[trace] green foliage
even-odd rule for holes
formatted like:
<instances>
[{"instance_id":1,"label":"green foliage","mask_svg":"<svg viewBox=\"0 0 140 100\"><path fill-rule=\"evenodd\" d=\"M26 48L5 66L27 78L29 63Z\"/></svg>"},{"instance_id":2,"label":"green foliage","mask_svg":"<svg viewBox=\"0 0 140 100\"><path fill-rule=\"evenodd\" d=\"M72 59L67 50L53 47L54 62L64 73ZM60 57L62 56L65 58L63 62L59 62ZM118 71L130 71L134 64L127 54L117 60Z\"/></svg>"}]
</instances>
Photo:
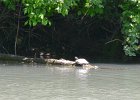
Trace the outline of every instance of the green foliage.
<instances>
[{"instance_id":1,"label":"green foliage","mask_svg":"<svg viewBox=\"0 0 140 100\"><path fill-rule=\"evenodd\" d=\"M42 23L44 25L51 25L50 17L54 15L55 14L62 14L64 16L68 15L69 11L74 8L80 6L79 4L83 5L83 6L78 12L79 15L83 13L89 14L89 15L93 16L96 12L101 13L102 11L103 6L101 5L102 1L100 0L83 0L83 2L82 2L79 0L22 0L22 4L23 3L25 7L24 10L24 14L28 14L26 15L30 18L29 19L25 24L29 23L29 25L33 25L34 26L38 24L36 23Z\"/></svg>"},{"instance_id":2,"label":"green foliage","mask_svg":"<svg viewBox=\"0 0 140 100\"><path fill-rule=\"evenodd\" d=\"M123 25L122 23L123 29L122 27L122 32L124 36L124 50L126 55L132 56L136 56L137 51L138 52L140 48L139 44L140 40L139 42L140 36L140 12L139 14L140 10L140 1L138 0L126 0L128 1L124 1L124 2L121 6L123 10L122 17Z\"/></svg>"},{"instance_id":3,"label":"green foliage","mask_svg":"<svg viewBox=\"0 0 140 100\"><path fill-rule=\"evenodd\" d=\"M15 8L17 2L19 2L19 0L2 0L0 1L5 3L4 4L10 9L15 10L16 6Z\"/></svg>"},{"instance_id":4,"label":"green foliage","mask_svg":"<svg viewBox=\"0 0 140 100\"><path fill-rule=\"evenodd\" d=\"M140 0L116 0L118 1L112 0L1 0L0 2L4 3L8 8L12 10L16 10L17 5L21 4L20 7L22 4L22 11L24 14L24 15L28 17L27 22L26 20L25 25L29 24L31 26L35 26L38 24L47 25L51 25L52 16L58 14L64 16L68 15L71 11L73 11L77 13L77 15L84 16L91 16L91 17L97 14L103 13L103 9L104 10L107 12L105 16L100 16L101 18L105 17L109 19L113 17L109 17L115 14L115 16L118 16L113 18L116 20L117 18L117 23L121 23L122 21L122 31L124 39L124 44L123 42L125 54L131 56L135 56L137 52L138 54L140 50L139 42L140 43L139 38L140 40ZM122 10L121 21L120 20L120 11L117 11L119 6L120 6ZM115 13L113 13L114 11L115 9Z\"/></svg>"},{"instance_id":5,"label":"green foliage","mask_svg":"<svg viewBox=\"0 0 140 100\"><path fill-rule=\"evenodd\" d=\"M25 23L25 25L28 24L31 26L35 26L39 23L43 24L44 25L51 25L50 17L54 15L55 14L62 14L64 16L68 15L69 11L74 8L78 8L78 15L82 15L81 14L93 16L94 15L97 13L102 13L103 11L103 9L102 0L71 0L22 0L22 4L24 5L24 14L28 16L29 20L28 19ZM7 6L13 8L11 9L15 9L15 2L18 2L18 0L3 0Z\"/></svg>"},{"instance_id":6,"label":"green foliage","mask_svg":"<svg viewBox=\"0 0 140 100\"><path fill-rule=\"evenodd\" d=\"M95 16L93 15L100 13L98 14L103 13L103 7L104 9L102 2L103 4L103 0L83 0L83 1L79 3L78 8L79 6L78 15L83 15L81 14L92 16L90 17ZM82 5L82 6L81 7L81 5Z\"/></svg>"}]
</instances>

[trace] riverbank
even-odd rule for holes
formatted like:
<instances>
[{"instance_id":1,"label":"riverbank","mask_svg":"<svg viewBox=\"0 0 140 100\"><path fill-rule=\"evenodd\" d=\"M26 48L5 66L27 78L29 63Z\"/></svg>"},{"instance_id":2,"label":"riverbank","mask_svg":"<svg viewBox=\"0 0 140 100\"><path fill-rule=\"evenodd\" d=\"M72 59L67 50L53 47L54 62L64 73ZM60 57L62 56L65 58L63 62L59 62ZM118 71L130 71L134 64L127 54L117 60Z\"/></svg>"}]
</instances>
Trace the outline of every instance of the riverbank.
<instances>
[{"instance_id":1,"label":"riverbank","mask_svg":"<svg viewBox=\"0 0 140 100\"><path fill-rule=\"evenodd\" d=\"M136 64L134 63L140 64L140 58L132 57L127 57L125 58L117 59L113 58L115 59L105 58L94 58L94 62L97 63L114 63L127 64ZM91 60L92 62L92 59Z\"/></svg>"},{"instance_id":2,"label":"riverbank","mask_svg":"<svg viewBox=\"0 0 140 100\"><path fill-rule=\"evenodd\" d=\"M35 58L31 58L20 56L13 55L1 54L0 57L0 61L3 61L9 63L7 62L18 63L26 64L24 63L35 64L43 64L56 65L71 66L79 67L75 64L77 63L74 61L63 59L47 59ZM94 65L90 64L83 65L85 64L81 65L81 67L83 67L85 69L92 69L90 68L96 69L99 67Z\"/></svg>"},{"instance_id":3,"label":"riverbank","mask_svg":"<svg viewBox=\"0 0 140 100\"><path fill-rule=\"evenodd\" d=\"M46 64L46 61L44 59L38 58L33 58L21 56L9 54L0 54L0 62L5 62L9 63L7 62L14 63L35 63L42 64ZM128 63L126 64L133 63L131 64L135 63L138 63L139 65L140 61L140 58L132 57L127 57L123 59L117 59L113 58L115 59L105 58L93 58L87 59L92 63Z\"/></svg>"},{"instance_id":4,"label":"riverbank","mask_svg":"<svg viewBox=\"0 0 140 100\"><path fill-rule=\"evenodd\" d=\"M22 56L15 55L7 54L0 54L0 62L5 62L18 63L36 63L45 64L45 61L43 59L39 58L29 58Z\"/></svg>"}]
</instances>

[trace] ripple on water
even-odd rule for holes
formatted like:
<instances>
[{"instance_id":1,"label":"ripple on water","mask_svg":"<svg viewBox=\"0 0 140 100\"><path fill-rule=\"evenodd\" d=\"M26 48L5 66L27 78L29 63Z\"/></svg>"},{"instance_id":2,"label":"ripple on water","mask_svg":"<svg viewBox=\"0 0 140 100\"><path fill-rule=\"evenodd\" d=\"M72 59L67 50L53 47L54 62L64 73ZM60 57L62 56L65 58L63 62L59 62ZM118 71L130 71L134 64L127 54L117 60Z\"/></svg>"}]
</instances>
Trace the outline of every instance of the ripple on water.
<instances>
[{"instance_id":1,"label":"ripple on water","mask_svg":"<svg viewBox=\"0 0 140 100\"><path fill-rule=\"evenodd\" d=\"M97 65L101 67L100 68L96 70L87 70L80 68L69 68L53 67L41 66L37 67L31 66L10 66L2 67L0 65L0 100L140 100L140 94L139 96L140 90L140 80L139 82L140 74L139 72L140 68L136 65L128 65L106 64L99 64ZM122 69L124 70L119 70Z\"/></svg>"}]
</instances>

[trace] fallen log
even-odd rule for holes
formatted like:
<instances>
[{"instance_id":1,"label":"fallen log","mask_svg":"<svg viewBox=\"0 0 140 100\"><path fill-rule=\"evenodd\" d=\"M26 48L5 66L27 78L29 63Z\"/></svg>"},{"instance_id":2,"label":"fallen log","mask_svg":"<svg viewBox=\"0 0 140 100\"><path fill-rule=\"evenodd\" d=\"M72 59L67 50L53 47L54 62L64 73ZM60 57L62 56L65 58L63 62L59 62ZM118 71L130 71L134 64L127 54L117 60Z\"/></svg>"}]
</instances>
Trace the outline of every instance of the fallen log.
<instances>
[{"instance_id":1,"label":"fallen log","mask_svg":"<svg viewBox=\"0 0 140 100\"><path fill-rule=\"evenodd\" d=\"M73 61L62 59L35 59L31 58L33 59L29 58L24 58L24 61L29 62L30 62L34 63L35 61L35 63L40 62L41 62L51 65L58 65L71 66L79 67L83 67L83 69L96 69L99 67L94 65L88 64L80 66L77 66L75 61Z\"/></svg>"},{"instance_id":2,"label":"fallen log","mask_svg":"<svg viewBox=\"0 0 140 100\"><path fill-rule=\"evenodd\" d=\"M62 59L45 59L45 61L47 64L60 65L69 65L73 66L75 63L75 61L73 61Z\"/></svg>"},{"instance_id":3,"label":"fallen log","mask_svg":"<svg viewBox=\"0 0 140 100\"><path fill-rule=\"evenodd\" d=\"M5 62L8 63L12 63L10 62L15 63L36 63L45 64L47 63L43 60L45 59L37 58L30 58L22 56L15 55L7 54L0 54L0 62L5 63Z\"/></svg>"},{"instance_id":4,"label":"fallen log","mask_svg":"<svg viewBox=\"0 0 140 100\"><path fill-rule=\"evenodd\" d=\"M5 62L9 63L10 62L21 63L25 63L34 64L35 63L40 64L44 64L57 65L72 66L79 67L77 66L76 66L76 62L74 61L72 61L64 59L48 59L34 58L30 58L22 56L19 56L7 54L0 54L0 60L1 62ZM89 69L94 68L92 69L96 69L99 67L90 64L79 66L82 67L85 69Z\"/></svg>"},{"instance_id":5,"label":"fallen log","mask_svg":"<svg viewBox=\"0 0 140 100\"><path fill-rule=\"evenodd\" d=\"M78 66L76 66L76 62L74 61L67 60L63 59L45 59L45 61L47 64L56 65L60 65L73 66L80 67ZM96 69L99 67L94 65L88 64L80 66L81 67L83 67L85 69L92 69L90 68Z\"/></svg>"}]
</instances>

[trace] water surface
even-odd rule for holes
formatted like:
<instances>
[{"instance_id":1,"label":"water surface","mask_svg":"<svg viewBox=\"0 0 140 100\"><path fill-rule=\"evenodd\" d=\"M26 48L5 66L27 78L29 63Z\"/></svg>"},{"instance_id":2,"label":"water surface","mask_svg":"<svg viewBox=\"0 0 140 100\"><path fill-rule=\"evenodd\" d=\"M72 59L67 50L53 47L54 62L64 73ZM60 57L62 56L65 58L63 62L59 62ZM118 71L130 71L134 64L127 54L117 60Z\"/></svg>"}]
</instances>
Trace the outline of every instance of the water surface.
<instances>
[{"instance_id":1,"label":"water surface","mask_svg":"<svg viewBox=\"0 0 140 100\"><path fill-rule=\"evenodd\" d=\"M99 69L93 70L95 69L85 70L81 68L73 68L62 66L56 66L34 65L16 65L0 64L0 100L140 100L140 65L132 64L128 65L124 64L97 64L99 67Z\"/></svg>"}]
</instances>

